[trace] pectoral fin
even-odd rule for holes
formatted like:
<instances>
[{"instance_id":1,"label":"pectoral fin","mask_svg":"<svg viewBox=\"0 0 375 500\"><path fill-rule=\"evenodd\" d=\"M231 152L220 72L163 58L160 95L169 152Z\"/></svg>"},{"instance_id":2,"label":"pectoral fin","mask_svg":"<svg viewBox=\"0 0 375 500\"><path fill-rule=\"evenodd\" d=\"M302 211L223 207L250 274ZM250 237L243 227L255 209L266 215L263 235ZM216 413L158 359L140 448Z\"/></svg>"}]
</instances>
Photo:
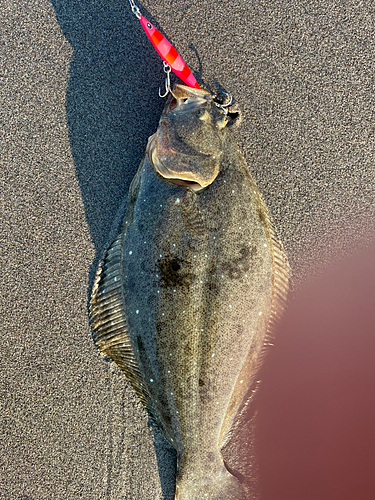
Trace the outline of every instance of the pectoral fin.
<instances>
[{"instance_id":1,"label":"pectoral fin","mask_svg":"<svg viewBox=\"0 0 375 500\"><path fill-rule=\"evenodd\" d=\"M183 221L188 232L195 236L200 237L204 237L206 233L203 218L198 206L196 198L196 194L188 190L179 202L179 204Z\"/></svg>"}]
</instances>

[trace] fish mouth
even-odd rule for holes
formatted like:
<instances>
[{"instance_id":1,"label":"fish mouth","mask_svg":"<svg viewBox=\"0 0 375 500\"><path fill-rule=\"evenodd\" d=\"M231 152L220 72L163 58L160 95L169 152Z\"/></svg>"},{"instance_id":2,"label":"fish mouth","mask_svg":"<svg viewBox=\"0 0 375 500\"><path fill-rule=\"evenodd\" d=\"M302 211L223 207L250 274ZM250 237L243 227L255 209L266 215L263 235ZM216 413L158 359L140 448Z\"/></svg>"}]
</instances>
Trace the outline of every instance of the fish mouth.
<instances>
[{"instance_id":1,"label":"fish mouth","mask_svg":"<svg viewBox=\"0 0 375 500\"><path fill-rule=\"evenodd\" d=\"M171 94L176 100L181 99L185 99L191 97L197 99L201 98L203 101L212 100L212 96L207 90L200 88L200 89L189 87L185 85L179 84L175 84L171 93Z\"/></svg>"},{"instance_id":2,"label":"fish mouth","mask_svg":"<svg viewBox=\"0 0 375 500\"><path fill-rule=\"evenodd\" d=\"M177 150L172 147L166 122L162 120L159 126L158 131L149 138L148 144L146 150L149 160L154 169L162 178L171 183L197 192L205 188L212 183L218 174L219 170L219 165L215 158L209 155L199 154L190 154Z\"/></svg>"}]
</instances>

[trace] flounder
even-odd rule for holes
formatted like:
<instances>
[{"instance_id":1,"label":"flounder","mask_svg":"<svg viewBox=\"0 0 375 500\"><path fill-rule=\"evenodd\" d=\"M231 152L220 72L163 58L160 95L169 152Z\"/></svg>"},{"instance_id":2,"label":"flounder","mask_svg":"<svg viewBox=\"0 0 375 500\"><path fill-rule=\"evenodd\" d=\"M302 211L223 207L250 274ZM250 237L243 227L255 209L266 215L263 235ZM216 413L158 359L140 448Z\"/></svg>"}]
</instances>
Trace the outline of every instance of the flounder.
<instances>
[{"instance_id":1,"label":"flounder","mask_svg":"<svg viewBox=\"0 0 375 500\"><path fill-rule=\"evenodd\" d=\"M217 105L209 91L176 85L164 108L156 134L150 137L144 157L130 187L126 214L113 240L104 254L97 271L90 304L90 319L95 343L101 352L116 362L128 379L165 437L177 451L178 463L175 498L179 500L245 500L248 496L246 487L225 466L220 450L235 426L251 392L251 385L258 370L273 328L284 307L288 288L288 264L280 243L275 239L266 207L227 126L230 117Z\"/></svg>"}]
</instances>

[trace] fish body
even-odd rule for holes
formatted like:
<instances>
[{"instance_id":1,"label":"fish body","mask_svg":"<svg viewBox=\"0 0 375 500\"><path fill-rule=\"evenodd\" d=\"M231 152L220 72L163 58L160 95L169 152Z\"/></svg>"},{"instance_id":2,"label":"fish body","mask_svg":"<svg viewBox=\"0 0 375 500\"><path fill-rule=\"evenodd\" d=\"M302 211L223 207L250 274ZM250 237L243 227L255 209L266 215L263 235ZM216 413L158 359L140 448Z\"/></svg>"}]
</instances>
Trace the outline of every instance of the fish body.
<instances>
[{"instance_id":1,"label":"fish body","mask_svg":"<svg viewBox=\"0 0 375 500\"><path fill-rule=\"evenodd\" d=\"M249 497L245 486L227 470L220 452L222 445L231 433L250 394L250 388L265 351L265 345L277 318L282 312L288 286L288 265L280 245L275 239L265 206L245 163L226 125L229 118L215 103L207 91L176 85L163 111L156 134L149 139L146 154L130 187L127 212L116 237L105 253L99 266L90 304L90 318L95 341L101 352L115 361L124 372L166 438L177 450L178 468L175 498L179 500L244 500Z\"/></svg>"},{"instance_id":2,"label":"fish body","mask_svg":"<svg viewBox=\"0 0 375 500\"><path fill-rule=\"evenodd\" d=\"M146 18L139 14L139 20L146 34L160 56L171 68L174 73L188 86L199 89L200 87L190 69L176 50L171 44Z\"/></svg>"}]
</instances>

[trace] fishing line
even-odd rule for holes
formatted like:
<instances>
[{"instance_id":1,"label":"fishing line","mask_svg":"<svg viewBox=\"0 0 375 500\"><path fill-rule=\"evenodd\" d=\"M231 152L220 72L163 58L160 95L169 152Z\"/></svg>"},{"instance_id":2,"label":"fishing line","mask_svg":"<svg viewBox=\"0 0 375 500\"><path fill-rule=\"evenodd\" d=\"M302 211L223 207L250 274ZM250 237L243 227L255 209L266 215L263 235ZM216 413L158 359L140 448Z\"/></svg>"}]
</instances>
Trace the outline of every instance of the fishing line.
<instances>
[{"instance_id":1,"label":"fishing line","mask_svg":"<svg viewBox=\"0 0 375 500\"><path fill-rule=\"evenodd\" d=\"M159 96L163 98L167 96L171 91L170 72L172 71L189 87L201 89L190 69L176 50L171 44L141 13L139 7L135 4L134 0L129 0L132 12L140 22L147 36L162 59L163 61L163 69L166 74L165 85L165 93L162 95L159 87ZM216 106L219 107L226 115L228 112L228 107L233 103L231 94L225 92L228 99L224 102L216 96L214 96L213 100Z\"/></svg>"}]
</instances>

